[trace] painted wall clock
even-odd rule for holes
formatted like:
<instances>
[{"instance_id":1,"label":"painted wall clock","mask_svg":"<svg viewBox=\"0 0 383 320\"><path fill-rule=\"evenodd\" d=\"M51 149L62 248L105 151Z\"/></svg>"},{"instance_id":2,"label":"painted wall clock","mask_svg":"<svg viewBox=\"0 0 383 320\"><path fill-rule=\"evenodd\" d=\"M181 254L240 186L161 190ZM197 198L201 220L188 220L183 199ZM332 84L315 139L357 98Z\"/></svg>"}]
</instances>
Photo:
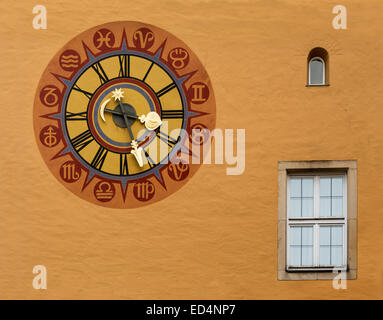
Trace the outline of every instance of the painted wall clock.
<instances>
[{"instance_id":1,"label":"painted wall clock","mask_svg":"<svg viewBox=\"0 0 383 320\"><path fill-rule=\"evenodd\" d=\"M192 164L192 145L203 143L207 132L215 127L215 104L212 86L206 71L196 56L185 43L158 27L137 22L114 22L90 29L71 40L51 61L45 71L38 86L34 106L34 128L37 142L43 158L54 176L71 191L80 197L96 204L116 208L133 208L149 204L162 199L173 193L189 180L198 168L200 164ZM196 135L194 129L199 129L201 133Z\"/></svg>"}]
</instances>

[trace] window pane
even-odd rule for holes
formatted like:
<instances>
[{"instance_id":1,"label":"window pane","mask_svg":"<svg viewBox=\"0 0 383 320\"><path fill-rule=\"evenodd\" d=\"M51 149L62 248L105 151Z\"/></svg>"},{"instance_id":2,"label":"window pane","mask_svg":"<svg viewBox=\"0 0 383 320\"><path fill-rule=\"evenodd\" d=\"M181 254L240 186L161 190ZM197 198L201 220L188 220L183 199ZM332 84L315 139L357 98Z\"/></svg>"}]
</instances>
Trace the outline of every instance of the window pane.
<instances>
[{"instance_id":1,"label":"window pane","mask_svg":"<svg viewBox=\"0 0 383 320\"><path fill-rule=\"evenodd\" d=\"M320 200L320 217L326 217L331 216L331 197L321 197Z\"/></svg>"},{"instance_id":2,"label":"window pane","mask_svg":"<svg viewBox=\"0 0 383 320\"><path fill-rule=\"evenodd\" d=\"M342 265L343 259L343 226L320 226L320 241L319 239L320 245L320 266L338 266Z\"/></svg>"},{"instance_id":3,"label":"window pane","mask_svg":"<svg viewBox=\"0 0 383 320\"><path fill-rule=\"evenodd\" d=\"M343 177L321 177L320 180L320 217L328 217L332 216L339 217L343 216Z\"/></svg>"},{"instance_id":4,"label":"window pane","mask_svg":"<svg viewBox=\"0 0 383 320\"><path fill-rule=\"evenodd\" d=\"M343 243L343 227L341 226L332 226L331 229L331 235L332 245L342 245Z\"/></svg>"},{"instance_id":5,"label":"window pane","mask_svg":"<svg viewBox=\"0 0 383 320\"><path fill-rule=\"evenodd\" d=\"M322 178L321 176L320 181L320 196L331 196L331 178Z\"/></svg>"},{"instance_id":6,"label":"window pane","mask_svg":"<svg viewBox=\"0 0 383 320\"><path fill-rule=\"evenodd\" d=\"M297 198L299 199L290 199L290 211L289 213L290 217L301 217L301 198Z\"/></svg>"},{"instance_id":7,"label":"window pane","mask_svg":"<svg viewBox=\"0 0 383 320\"><path fill-rule=\"evenodd\" d=\"M313 226L294 226L290 228L290 266L313 266Z\"/></svg>"},{"instance_id":8,"label":"window pane","mask_svg":"<svg viewBox=\"0 0 383 320\"><path fill-rule=\"evenodd\" d=\"M289 216L292 217L301 217L302 215L302 198L301 200L302 192L302 179L300 178L291 178L290 181L290 211Z\"/></svg>"},{"instance_id":9,"label":"window pane","mask_svg":"<svg viewBox=\"0 0 383 320\"><path fill-rule=\"evenodd\" d=\"M301 231L299 227L291 227L290 230L290 244L292 245L296 245L300 246L301 244Z\"/></svg>"},{"instance_id":10,"label":"window pane","mask_svg":"<svg viewBox=\"0 0 383 320\"><path fill-rule=\"evenodd\" d=\"M336 198L332 198L332 216L334 216L338 217L343 216L343 199L342 197L338 197Z\"/></svg>"},{"instance_id":11,"label":"window pane","mask_svg":"<svg viewBox=\"0 0 383 320\"><path fill-rule=\"evenodd\" d=\"M291 227L290 230L290 265L296 266L300 266L301 264L301 235L302 237L301 228L299 227Z\"/></svg>"},{"instance_id":12,"label":"window pane","mask_svg":"<svg viewBox=\"0 0 383 320\"><path fill-rule=\"evenodd\" d=\"M329 226L321 226L320 229L320 265L325 266L331 265L331 227Z\"/></svg>"},{"instance_id":13,"label":"window pane","mask_svg":"<svg viewBox=\"0 0 383 320\"><path fill-rule=\"evenodd\" d=\"M332 196L343 196L343 178L341 177L334 177L330 180L332 180Z\"/></svg>"},{"instance_id":14,"label":"window pane","mask_svg":"<svg viewBox=\"0 0 383 320\"><path fill-rule=\"evenodd\" d=\"M320 246L320 266L329 266L332 264L330 263L331 259L330 246Z\"/></svg>"},{"instance_id":15,"label":"window pane","mask_svg":"<svg viewBox=\"0 0 383 320\"><path fill-rule=\"evenodd\" d=\"M329 226L321 226L320 229L320 245L323 246L328 245L328 247L331 243L330 242L330 237L331 227Z\"/></svg>"},{"instance_id":16,"label":"window pane","mask_svg":"<svg viewBox=\"0 0 383 320\"><path fill-rule=\"evenodd\" d=\"M343 251L343 247L341 246L332 246L331 249L331 265L336 266L340 266L342 265Z\"/></svg>"},{"instance_id":17,"label":"window pane","mask_svg":"<svg viewBox=\"0 0 383 320\"><path fill-rule=\"evenodd\" d=\"M302 249L302 266L312 266L313 264L313 246L303 246Z\"/></svg>"},{"instance_id":18,"label":"window pane","mask_svg":"<svg viewBox=\"0 0 383 320\"><path fill-rule=\"evenodd\" d=\"M313 243L313 227L309 226L304 226L306 227L300 227L302 230L302 245L312 245Z\"/></svg>"},{"instance_id":19,"label":"window pane","mask_svg":"<svg viewBox=\"0 0 383 320\"><path fill-rule=\"evenodd\" d=\"M302 233L302 266L312 266L313 264L313 227L309 226L303 226L305 227L301 227Z\"/></svg>"},{"instance_id":20,"label":"window pane","mask_svg":"<svg viewBox=\"0 0 383 320\"><path fill-rule=\"evenodd\" d=\"M290 181L290 197L301 197L301 178L291 178Z\"/></svg>"},{"instance_id":21,"label":"window pane","mask_svg":"<svg viewBox=\"0 0 383 320\"><path fill-rule=\"evenodd\" d=\"M314 213L314 203L313 199L314 193L314 180L311 176L306 178L290 178L290 210L289 217L313 217Z\"/></svg>"},{"instance_id":22,"label":"window pane","mask_svg":"<svg viewBox=\"0 0 383 320\"><path fill-rule=\"evenodd\" d=\"M313 199L309 199L305 198L303 199L302 200L302 216L305 217L313 217L314 213L313 207L314 207L313 203Z\"/></svg>"},{"instance_id":23,"label":"window pane","mask_svg":"<svg viewBox=\"0 0 383 320\"><path fill-rule=\"evenodd\" d=\"M313 197L313 191L314 179L312 178L302 178L302 197Z\"/></svg>"},{"instance_id":24,"label":"window pane","mask_svg":"<svg viewBox=\"0 0 383 320\"><path fill-rule=\"evenodd\" d=\"M323 63L321 60L317 59L312 59L310 62L309 66L310 70L310 84L324 84L324 80Z\"/></svg>"},{"instance_id":25,"label":"window pane","mask_svg":"<svg viewBox=\"0 0 383 320\"><path fill-rule=\"evenodd\" d=\"M300 266L301 264L301 247L299 246L291 246L290 249L290 265L295 266Z\"/></svg>"}]
</instances>

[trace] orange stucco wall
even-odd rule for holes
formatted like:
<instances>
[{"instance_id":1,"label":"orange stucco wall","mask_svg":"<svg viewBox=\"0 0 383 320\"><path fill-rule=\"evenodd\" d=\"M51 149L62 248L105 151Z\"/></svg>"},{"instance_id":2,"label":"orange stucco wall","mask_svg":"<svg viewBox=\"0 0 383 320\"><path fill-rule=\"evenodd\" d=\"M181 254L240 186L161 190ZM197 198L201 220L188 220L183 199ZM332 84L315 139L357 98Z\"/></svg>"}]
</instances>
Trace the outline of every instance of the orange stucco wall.
<instances>
[{"instance_id":1,"label":"orange stucco wall","mask_svg":"<svg viewBox=\"0 0 383 320\"><path fill-rule=\"evenodd\" d=\"M2 113L0 123L0 298L54 299L59 298L173 299L342 298L383 298L383 208L382 204L383 118L381 77L383 70L383 3L379 0L308 1L304 0L175 1L165 0L132 1L114 0L57 1L3 0L0 4L0 80ZM90 27L114 20L137 20L150 23L169 31L187 43L203 62L213 83L217 105L217 128L246 128L246 172L239 176L227 176L223 165L203 165L190 182L175 194L150 206L133 210L107 209L93 205L76 197L55 180L41 158L33 134L32 112L35 89L43 71L53 55L71 38ZM347 282L348 290L334 290L330 281L277 281L277 238L278 160L329 160L358 159L358 279ZM330 87L306 88L306 58L310 50L317 45L326 48L330 56ZM32 28L32 8L37 4L45 4L48 10L48 29L37 31ZM32 288L32 267L39 264L46 265L48 273L48 289L37 291ZM339 3L348 8L348 30L334 30L332 8Z\"/></svg>"}]
</instances>

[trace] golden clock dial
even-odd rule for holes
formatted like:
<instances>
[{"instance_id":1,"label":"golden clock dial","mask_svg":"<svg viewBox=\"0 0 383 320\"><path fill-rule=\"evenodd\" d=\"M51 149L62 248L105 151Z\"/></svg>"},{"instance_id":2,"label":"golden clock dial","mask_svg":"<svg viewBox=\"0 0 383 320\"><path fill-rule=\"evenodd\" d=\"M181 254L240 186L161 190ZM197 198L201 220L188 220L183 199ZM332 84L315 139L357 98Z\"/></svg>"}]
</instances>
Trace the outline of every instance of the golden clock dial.
<instances>
[{"instance_id":1,"label":"golden clock dial","mask_svg":"<svg viewBox=\"0 0 383 320\"><path fill-rule=\"evenodd\" d=\"M213 129L215 122L215 105L212 87L206 71L191 50L181 41L162 29L149 25L136 22L116 22L93 28L74 38L52 59L42 77L36 95L34 113L34 122L37 141L43 157L53 174L69 189L80 197L97 204L117 208L130 208L142 206L162 199L179 189L195 172L200 165L191 162L192 128Z\"/></svg>"}]
</instances>

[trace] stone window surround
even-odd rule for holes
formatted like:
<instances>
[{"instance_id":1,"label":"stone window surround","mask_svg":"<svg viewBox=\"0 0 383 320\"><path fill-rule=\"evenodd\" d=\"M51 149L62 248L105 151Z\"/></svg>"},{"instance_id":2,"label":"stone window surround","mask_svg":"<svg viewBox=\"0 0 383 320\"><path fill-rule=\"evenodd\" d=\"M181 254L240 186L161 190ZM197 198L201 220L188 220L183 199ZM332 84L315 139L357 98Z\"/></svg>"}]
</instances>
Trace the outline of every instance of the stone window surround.
<instances>
[{"instance_id":1,"label":"stone window surround","mask_svg":"<svg viewBox=\"0 0 383 320\"><path fill-rule=\"evenodd\" d=\"M348 210L347 221L348 228L347 245L347 266L346 279L353 280L357 278L357 160L316 160L314 161L280 161L278 164L278 280L332 280L337 274L327 271L286 271L286 249L287 195L287 177L289 173L308 173L319 174L325 172L340 172L347 173L347 206Z\"/></svg>"}]
</instances>

